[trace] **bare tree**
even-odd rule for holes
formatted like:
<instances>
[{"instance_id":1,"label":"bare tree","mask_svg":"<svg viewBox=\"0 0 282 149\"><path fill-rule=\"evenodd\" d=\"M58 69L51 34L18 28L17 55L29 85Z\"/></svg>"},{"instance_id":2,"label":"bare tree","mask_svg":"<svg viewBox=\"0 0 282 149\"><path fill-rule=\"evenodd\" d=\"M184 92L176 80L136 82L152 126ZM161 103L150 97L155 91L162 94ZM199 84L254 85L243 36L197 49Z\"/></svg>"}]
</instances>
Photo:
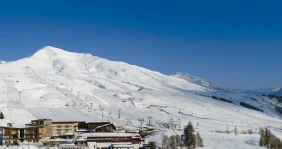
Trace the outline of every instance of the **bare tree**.
<instances>
[{"instance_id":1,"label":"bare tree","mask_svg":"<svg viewBox=\"0 0 282 149\"><path fill-rule=\"evenodd\" d=\"M177 149L176 138L176 137L177 136L173 135L169 137L169 149Z\"/></svg>"},{"instance_id":2,"label":"bare tree","mask_svg":"<svg viewBox=\"0 0 282 149\"><path fill-rule=\"evenodd\" d=\"M204 147L203 141L201 137L199 131L196 135L196 146L199 147Z\"/></svg>"}]
</instances>

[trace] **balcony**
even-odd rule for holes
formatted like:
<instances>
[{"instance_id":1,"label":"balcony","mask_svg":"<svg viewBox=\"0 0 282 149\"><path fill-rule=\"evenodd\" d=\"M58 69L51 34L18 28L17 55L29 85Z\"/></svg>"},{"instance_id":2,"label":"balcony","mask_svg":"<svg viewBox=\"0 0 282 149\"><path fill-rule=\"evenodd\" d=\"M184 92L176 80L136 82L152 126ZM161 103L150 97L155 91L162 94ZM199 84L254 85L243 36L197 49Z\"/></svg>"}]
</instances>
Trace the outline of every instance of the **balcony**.
<instances>
[{"instance_id":1,"label":"balcony","mask_svg":"<svg viewBox=\"0 0 282 149\"><path fill-rule=\"evenodd\" d=\"M17 137L4 136L3 135L3 140L16 140L20 138L16 136Z\"/></svg>"},{"instance_id":2,"label":"balcony","mask_svg":"<svg viewBox=\"0 0 282 149\"><path fill-rule=\"evenodd\" d=\"M42 135L42 133L24 133L24 135Z\"/></svg>"}]
</instances>

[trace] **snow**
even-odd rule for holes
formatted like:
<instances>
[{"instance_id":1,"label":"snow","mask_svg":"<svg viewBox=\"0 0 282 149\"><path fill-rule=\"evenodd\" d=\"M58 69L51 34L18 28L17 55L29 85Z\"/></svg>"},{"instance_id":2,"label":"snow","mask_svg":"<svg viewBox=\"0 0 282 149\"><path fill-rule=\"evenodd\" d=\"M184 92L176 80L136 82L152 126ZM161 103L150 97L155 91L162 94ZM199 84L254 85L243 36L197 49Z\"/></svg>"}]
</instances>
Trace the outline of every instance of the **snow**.
<instances>
[{"instance_id":1,"label":"snow","mask_svg":"<svg viewBox=\"0 0 282 149\"><path fill-rule=\"evenodd\" d=\"M195 76L185 73L178 72L175 74L171 76L174 77L178 78L183 79L189 82L202 86L213 89L217 89L218 87L214 84L204 79L200 78L196 76Z\"/></svg>"},{"instance_id":2,"label":"snow","mask_svg":"<svg viewBox=\"0 0 282 149\"><path fill-rule=\"evenodd\" d=\"M199 146L199 149L265 149L264 147L260 147L258 143L259 141L259 135L257 134L252 135L246 134L240 134L239 136L235 136L234 133L226 134L220 133L208 132L201 130L200 130L203 141L204 139L204 144L205 146L201 148ZM147 137L146 142L147 143L151 141L154 142L158 142L163 139L162 138L163 135L169 135L167 136L183 133L179 131L175 132L171 131L167 131L165 132L160 132L154 133L151 137ZM162 146L162 143L158 143L159 146ZM197 132L200 129L196 129Z\"/></svg>"},{"instance_id":3,"label":"snow","mask_svg":"<svg viewBox=\"0 0 282 149\"><path fill-rule=\"evenodd\" d=\"M5 119L0 121L0 125L3 126L10 122L15 126L21 126L33 119L44 118L49 118L55 121L110 121L116 125L129 125L129 127L140 128L140 123L139 118L145 118L144 127L148 122L147 116L152 116L151 123L155 125L159 123L167 123L172 119L176 121L181 121L181 128L190 121L195 125L200 124L198 129L203 137L206 148L213 148L215 145L218 148L258 148L257 143L258 137L257 133L253 135L236 137L232 135L226 135L215 133L215 130L226 130L227 125L232 130L237 124L238 129L244 131L251 129L257 130L262 127L269 127L277 136L282 137L281 116L274 109L275 104L279 101L272 101L266 97L258 96L248 93L217 90L210 88L211 84L201 84L206 81L200 79L200 83L185 80L181 78L173 76L169 76L140 67L120 62L112 61L87 54L73 53L49 46L41 49L30 57L21 59L17 61L6 63L0 65L0 109L4 113ZM240 106L241 101L262 109L265 112L259 112ZM212 95L219 97L226 98L234 103L229 103L212 99ZM172 131L161 127L162 132L171 132ZM121 109L120 118L118 110ZM153 138L159 138L159 134ZM237 142L241 147L236 146ZM255 98L255 101L249 97ZM177 133L181 134L182 130ZM221 147L219 143L223 144Z\"/></svg>"}]
</instances>

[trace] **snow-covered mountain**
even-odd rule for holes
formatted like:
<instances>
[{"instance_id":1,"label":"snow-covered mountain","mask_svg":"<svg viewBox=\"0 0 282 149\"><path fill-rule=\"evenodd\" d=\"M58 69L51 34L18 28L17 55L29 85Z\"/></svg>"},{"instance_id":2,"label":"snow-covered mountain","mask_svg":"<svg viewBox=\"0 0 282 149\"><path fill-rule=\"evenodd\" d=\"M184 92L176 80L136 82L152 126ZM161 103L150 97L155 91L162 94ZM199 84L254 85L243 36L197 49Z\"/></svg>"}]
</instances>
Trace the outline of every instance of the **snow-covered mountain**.
<instances>
[{"instance_id":1,"label":"snow-covered mountain","mask_svg":"<svg viewBox=\"0 0 282 149\"><path fill-rule=\"evenodd\" d=\"M0 109L4 113L5 119L0 121L0 125L5 125L10 122L17 126L23 125L32 119L41 118L50 118L56 121L70 120L103 121L111 121L118 125L130 125L134 127L140 127L139 117L146 120L144 124L148 123L147 116L153 117L152 122L156 127L160 127L172 121L179 122L183 128L190 120L195 124L199 123L195 130L200 131L207 148L233 148L235 144L239 144L243 148L255 149L259 148L257 144L259 135L257 134L251 136L242 134L238 138L230 134L219 134L214 131L219 130L225 131L227 127L232 128L236 125L239 130L244 131L249 129L258 130L258 128L268 126L277 136L282 137L281 120L281 115L275 110L275 106L281 103L277 100L271 100L264 96L260 96L241 93L227 92L220 90L214 90L216 86L202 79L193 79L201 82L192 82L181 77L169 76L140 67L122 62L111 61L88 54L72 53L53 47L47 46L36 52L33 56L21 59L17 61L6 63L0 65ZM162 129L159 133L147 138L147 141L155 141L159 142L160 138L163 133L174 133L174 131L167 129ZM246 104L255 108L244 108ZM119 118L118 110L121 109L121 118ZM182 133L181 129L175 133Z\"/></svg>"},{"instance_id":2,"label":"snow-covered mountain","mask_svg":"<svg viewBox=\"0 0 282 149\"><path fill-rule=\"evenodd\" d=\"M275 95L282 96L282 89L280 88L266 88L262 89L222 89L229 92L232 92L239 93L254 95Z\"/></svg>"},{"instance_id":3,"label":"snow-covered mountain","mask_svg":"<svg viewBox=\"0 0 282 149\"><path fill-rule=\"evenodd\" d=\"M276 88L272 89L272 90L269 94L277 95L282 96L282 88Z\"/></svg>"},{"instance_id":4,"label":"snow-covered mountain","mask_svg":"<svg viewBox=\"0 0 282 149\"><path fill-rule=\"evenodd\" d=\"M212 89L225 91L230 92L243 94L258 95L275 95L282 96L282 88L274 88L256 89L235 89L219 88L218 86L211 82L199 77L195 76L192 75L187 73L178 72L173 75L170 76L178 78L183 79L191 83L192 83L205 87Z\"/></svg>"},{"instance_id":5,"label":"snow-covered mountain","mask_svg":"<svg viewBox=\"0 0 282 149\"><path fill-rule=\"evenodd\" d=\"M172 75L174 77L183 79L191 83L192 83L205 87L213 89L217 89L218 87L214 84L206 80L196 76L191 75L187 73L185 73L177 72L176 74Z\"/></svg>"}]
</instances>

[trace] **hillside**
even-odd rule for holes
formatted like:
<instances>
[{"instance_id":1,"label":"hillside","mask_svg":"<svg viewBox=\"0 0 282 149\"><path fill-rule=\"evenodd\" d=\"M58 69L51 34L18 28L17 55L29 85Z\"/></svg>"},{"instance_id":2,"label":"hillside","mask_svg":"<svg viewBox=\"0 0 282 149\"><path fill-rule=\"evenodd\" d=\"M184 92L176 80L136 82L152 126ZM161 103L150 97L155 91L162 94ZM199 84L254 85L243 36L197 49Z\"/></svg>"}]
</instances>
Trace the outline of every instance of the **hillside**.
<instances>
[{"instance_id":1,"label":"hillside","mask_svg":"<svg viewBox=\"0 0 282 149\"><path fill-rule=\"evenodd\" d=\"M0 64L0 108L5 115L5 119L0 121L2 126L9 122L19 126L29 122L31 119L42 118L50 118L54 120L75 120L98 121L111 121L119 125L130 125L137 128L141 125L137 118L144 118L147 125L147 117L151 115L153 125L160 127L171 120L176 121L181 121L181 128L190 121L201 124L197 129L202 135L205 143L212 147L219 145L217 142L222 142L227 139L230 147L236 143L242 144L242 147L253 148L257 148L258 135L234 137L234 135L220 134L215 133L216 130L226 130L227 126L233 129L236 124L240 131L251 129L258 132L258 128L268 126L278 136L282 137L281 116L274 108L279 102L275 100L271 100L267 97L250 94L214 90L214 85L205 85L185 80L181 78L173 76L169 76L143 68L121 62L112 61L87 54L72 53L56 48L48 46L43 48L36 52L33 56L12 62ZM174 131L164 128L159 134L149 137L147 141L156 139L159 142L162 133L171 133ZM254 110L243 106L242 102L261 110ZM121 108L121 118L118 118L118 112ZM176 132L181 134L181 130ZM220 149L225 147L218 146Z\"/></svg>"},{"instance_id":2,"label":"hillside","mask_svg":"<svg viewBox=\"0 0 282 149\"><path fill-rule=\"evenodd\" d=\"M186 73L177 72L176 74L170 76L172 76L178 78L180 78L192 83L205 87L212 89L218 89L218 87L214 84L204 79L200 78L196 76L191 75Z\"/></svg>"}]
</instances>

